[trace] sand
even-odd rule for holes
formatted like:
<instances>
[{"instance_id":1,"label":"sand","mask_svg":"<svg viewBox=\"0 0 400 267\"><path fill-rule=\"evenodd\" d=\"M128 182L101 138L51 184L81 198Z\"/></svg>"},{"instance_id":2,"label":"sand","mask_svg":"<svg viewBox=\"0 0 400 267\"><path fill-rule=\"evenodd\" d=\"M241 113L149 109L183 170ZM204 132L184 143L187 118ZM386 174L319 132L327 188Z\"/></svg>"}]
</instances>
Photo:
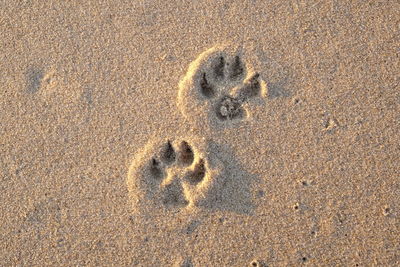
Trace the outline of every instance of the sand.
<instances>
[{"instance_id":1,"label":"sand","mask_svg":"<svg viewBox=\"0 0 400 267\"><path fill-rule=\"evenodd\" d=\"M0 5L0 121L1 179L0 266L335 266L400 266L400 145L399 30L400 6L397 1L239 1L105 1L76 2L64 1L2 1Z\"/></svg>"}]
</instances>

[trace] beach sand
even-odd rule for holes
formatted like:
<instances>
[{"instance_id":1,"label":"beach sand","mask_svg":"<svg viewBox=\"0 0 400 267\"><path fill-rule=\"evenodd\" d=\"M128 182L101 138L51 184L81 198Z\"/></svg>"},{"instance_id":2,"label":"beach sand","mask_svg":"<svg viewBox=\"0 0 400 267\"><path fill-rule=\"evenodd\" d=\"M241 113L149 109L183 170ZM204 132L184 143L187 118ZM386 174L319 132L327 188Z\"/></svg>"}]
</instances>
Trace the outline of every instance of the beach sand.
<instances>
[{"instance_id":1,"label":"beach sand","mask_svg":"<svg viewBox=\"0 0 400 267\"><path fill-rule=\"evenodd\" d=\"M90 1L84 3L53 1L2 1L0 5L0 148L1 152L0 169L0 266L6 266L380 266L400 266L400 138L399 37L400 5L397 1L263 1L259 0L215 1L148 1Z\"/></svg>"}]
</instances>

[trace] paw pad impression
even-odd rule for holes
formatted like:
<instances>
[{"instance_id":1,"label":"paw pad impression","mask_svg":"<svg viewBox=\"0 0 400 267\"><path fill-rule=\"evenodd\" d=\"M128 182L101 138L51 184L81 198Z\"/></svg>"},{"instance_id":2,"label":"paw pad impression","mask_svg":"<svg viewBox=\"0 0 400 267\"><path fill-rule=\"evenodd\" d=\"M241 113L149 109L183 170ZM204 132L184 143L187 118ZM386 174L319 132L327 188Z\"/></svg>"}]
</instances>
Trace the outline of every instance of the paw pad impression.
<instances>
[{"instance_id":1,"label":"paw pad impression","mask_svg":"<svg viewBox=\"0 0 400 267\"><path fill-rule=\"evenodd\" d=\"M265 97L267 88L265 83L258 72L254 72L243 60L239 53L229 52L225 49L216 47L208 50L201 54L195 61L190 64L189 69L185 76L181 81L179 85L178 106L183 114L190 120L196 124L203 126L211 121L218 124L244 120L250 116L249 105L250 99Z\"/></svg>"},{"instance_id":2,"label":"paw pad impression","mask_svg":"<svg viewBox=\"0 0 400 267\"><path fill-rule=\"evenodd\" d=\"M217 183L219 170L210 165L210 159L193 146L190 141L182 140L162 140L156 143L153 143L148 147L142 151L142 154L137 156L130 168L127 179L128 188L132 197L142 203L153 203L145 205L163 206L168 209L180 209L191 205L193 206L207 198L207 193L216 181Z\"/></svg>"}]
</instances>

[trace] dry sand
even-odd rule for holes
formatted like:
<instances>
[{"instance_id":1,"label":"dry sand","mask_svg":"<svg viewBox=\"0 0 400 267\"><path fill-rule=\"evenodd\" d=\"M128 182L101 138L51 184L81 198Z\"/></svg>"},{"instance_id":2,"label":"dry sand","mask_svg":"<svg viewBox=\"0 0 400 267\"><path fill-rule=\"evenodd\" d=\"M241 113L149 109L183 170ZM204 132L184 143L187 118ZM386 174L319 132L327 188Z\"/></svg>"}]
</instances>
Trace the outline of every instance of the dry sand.
<instances>
[{"instance_id":1,"label":"dry sand","mask_svg":"<svg viewBox=\"0 0 400 267\"><path fill-rule=\"evenodd\" d=\"M400 138L399 37L400 5L398 1L265 1L259 0L217 1L147 1L0 1L0 123L1 177L0 266L337 266L400 266L400 261Z\"/></svg>"}]
</instances>

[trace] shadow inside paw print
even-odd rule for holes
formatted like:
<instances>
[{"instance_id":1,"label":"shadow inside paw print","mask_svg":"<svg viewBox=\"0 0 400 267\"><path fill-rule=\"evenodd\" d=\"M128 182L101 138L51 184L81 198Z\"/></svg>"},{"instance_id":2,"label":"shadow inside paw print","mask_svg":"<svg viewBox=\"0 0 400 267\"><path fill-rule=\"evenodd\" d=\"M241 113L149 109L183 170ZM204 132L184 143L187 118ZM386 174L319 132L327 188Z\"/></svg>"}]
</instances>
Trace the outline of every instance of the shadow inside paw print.
<instances>
[{"instance_id":1,"label":"shadow inside paw print","mask_svg":"<svg viewBox=\"0 0 400 267\"><path fill-rule=\"evenodd\" d=\"M236 96L222 96L216 104L216 108L215 109L217 118L222 121L229 120L238 120L243 119L247 116L247 111L243 107L244 103L251 98L259 96L261 91L261 86L258 80L259 74L255 74L249 81L248 83L239 88L240 89L236 92Z\"/></svg>"},{"instance_id":2,"label":"shadow inside paw print","mask_svg":"<svg viewBox=\"0 0 400 267\"><path fill-rule=\"evenodd\" d=\"M165 141L160 141L152 145L144 151L132 165L129 172L127 183L132 195L142 203L148 203L148 205L163 207L169 209L181 209L190 205L196 200L197 191L201 191L200 187L209 172L207 162L189 142L184 140L175 140L173 141L167 140Z\"/></svg>"},{"instance_id":3,"label":"shadow inside paw print","mask_svg":"<svg viewBox=\"0 0 400 267\"><path fill-rule=\"evenodd\" d=\"M178 105L184 115L194 122L198 122L204 126L204 123L214 122L222 124L244 120L250 116L250 101L254 98L263 99L266 95L266 85L259 73L252 71L243 60L241 53L228 53L222 49L213 48L200 55L190 66L188 72L184 78L180 83L180 87L178 99Z\"/></svg>"},{"instance_id":4,"label":"shadow inside paw print","mask_svg":"<svg viewBox=\"0 0 400 267\"><path fill-rule=\"evenodd\" d=\"M220 57L219 62L213 67L202 73L198 86L200 94L211 101L215 110L216 118L221 121L240 120L246 118L247 112L243 105L250 99L261 95L262 87L260 81L259 82L260 76L257 72L249 79L245 82L244 80L245 66L238 55L231 64L227 63L224 57ZM220 86L224 81L230 90L224 93ZM235 87L229 88L229 85L235 85L237 82L242 83ZM210 69L213 73L207 73Z\"/></svg>"},{"instance_id":5,"label":"shadow inside paw print","mask_svg":"<svg viewBox=\"0 0 400 267\"><path fill-rule=\"evenodd\" d=\"M198 163L194 166L193 170L188 173L187 177L187 181L193 185L197 185L198 183L202 182L206 175L207 170L203 159L200 159Z\"/></svg>"},{"instance_id":6,"label":"shadow inside paw print","mask_svg":"<svg viewBox=\"0 0 400 267\"><path fill-rule=\"evenodd\" d=\"M184 207L188 205L189 203L184 194L183 189L181 185L177 179L175 179L168 183L162 187L161 191L162 199L162 203L167 206L170 207Z\"/></svg>"},{"instance_id":7,"label":"shadow inside paw print","mask_svg":"<svg viewBox=\"0 0 400 267\"><path fill-rule=\"evenodd\" d=\"M134 203L145 209L152 208L180 211L187 208L189 211L197 208L209 210L223 210L246 214L251 213L254 207L250 186L257 178L246 172L235 159L227 148L210 141L200 150L184 139L171 141L167 140L158 142L147 149L132 165L129 172L127 183L130 194L134 199Z\"/></svg>"},{"instance_id":8,"label":"shadow inside paw print","mask_svg":"<svg viewBox=\"0 0 400 267\"><path fill-rule=\"evenodd\" d=\"M190 145L186 141L182 141L180 145L180 160L183 164L187 166L192 164L194 160L194 154L193 150Z\"/></svg>"}]
</instances>

